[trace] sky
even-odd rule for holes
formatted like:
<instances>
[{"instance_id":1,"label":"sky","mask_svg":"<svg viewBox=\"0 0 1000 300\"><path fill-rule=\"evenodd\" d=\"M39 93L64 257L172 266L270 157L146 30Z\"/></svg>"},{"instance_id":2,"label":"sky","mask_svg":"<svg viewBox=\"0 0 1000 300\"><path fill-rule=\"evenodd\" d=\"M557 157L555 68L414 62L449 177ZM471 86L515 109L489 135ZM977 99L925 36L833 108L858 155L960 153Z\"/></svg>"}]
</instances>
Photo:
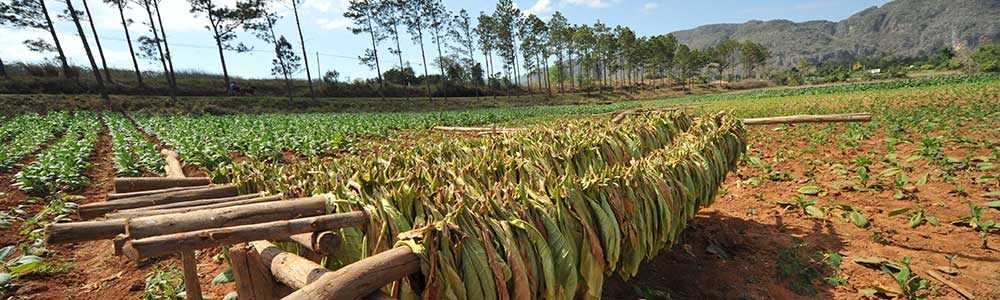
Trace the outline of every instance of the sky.
<instances>
[{"instance_id":1,"label":"sky","mask_svg":"<svg viewBox=\"0 0 1000 300\"><path fill-rule=\"evenodd\" d=\"M553 12L559 11L575 24L592 24L599 20L612 26L621 25L630 27L640 35L657 35L717 23L740 23L752 20L785 19L795 21L822 20L840 21L868 7L886 4L889 0L725 0L703 1L671 0L514 0L515 4L524 11L548 20ZM371 43L366 35L353 35L347 28L352 22L342 16L348 5L348 0L304 0L300 13L311 72L314 78L329 70L337 70L343 79L375 77L375 73L356 59ZM187 0L162 0L161 12L176 70L222 73L221 65L211 32L205 27L209 22L206 16L191 13ZM117 9L101 1L90 0L89 3L109 66L132 69L132 62ZM238 40L254 48L250 53L225 53L230 75L246 78L271 78L273 51L250 33L238 31ZM6 63L21 61L37 62L56 55L30 52L21 42L27 39L51 39L47 31L0 27L0 57ZM84 65L89 64L72 21L57 19L53 13L65 10L65 0L45 0L57 24L56 29L71 64ZM283 17L276 28L279 35L285 35L300 52L290 0L278 0L285 2L275 7ZM496 0L443 0L452 12L465 8L475 18L481 10L491 14L496 4ZM142 21L148 19L144 11L136 7L125 11L125 18L135 20L129 27L134 42L141 35L150 35ZM404 35L401 39L404 57L417 71L422 69L419 49ZM395 61L386 50L388 42L379 46L384 71ZM140 69L151 71L162 69L158 61L140 60ZM84 24L88 40L97 55L91 32ZM236 0L212 0L221 5L233 5ZM73 0L76 10L83 10L82 0ZM425 40L427 50L432 52L433 46L429 40ZM296 77L305 78L305 72L300 72Z\"/></svg>"}]
</instances>

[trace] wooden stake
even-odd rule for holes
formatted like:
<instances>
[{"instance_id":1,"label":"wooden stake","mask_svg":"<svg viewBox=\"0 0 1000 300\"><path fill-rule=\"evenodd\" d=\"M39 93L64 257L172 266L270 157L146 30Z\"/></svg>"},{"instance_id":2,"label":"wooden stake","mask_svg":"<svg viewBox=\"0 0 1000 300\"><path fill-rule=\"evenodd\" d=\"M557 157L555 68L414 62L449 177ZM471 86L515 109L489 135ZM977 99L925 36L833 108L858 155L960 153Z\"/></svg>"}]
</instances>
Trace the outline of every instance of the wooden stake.
<instances>
[{"instance_id":1,"label":"wooden stake","mask_svg":"<svg viewBox=\"0 0 1000 300\"><path fill-rule=\"evenodd\" d=\"M975 296L971 293L953 282L944 278L944 277L937 273L931 270L925 271L931 277L941 282L947 286L953 289L966 299L973 300L975 299Z\"/></svg>"},{"instance_id":2,"label":"wooden stake","mask_svg":"<svg viewBox=\"0 0 1000 300\"><path fill-rule=\"evenodd\" d=\"M343 241L342 237L334 232L326 231L324 232L318 232L298 234L290 236L287 240L294 242L304 247L311 252L321 256L327 256L334 255L341 245Z\"/></svg>"},{"instance_id":3,"label":"wooden stake","mask_svg":"<svg viewBox=\"0 0 1000 300\"><path fill-rule=\"evenodd\" d=\"M304 258L282 250L273 244L267 241L255 241L250 244L256 251L260 255L262 263L269 269L277 281L295 290L300 289L313 282L331 271L310 260ZM364 297L365 300L389 300L393 298L388 295L378 290Z\"/></svg>"},{"instance_id":4,"label":"wooden stake","mask_svg":"<svg viewBox=\"0 0 1000 300\"><path fill-rule=\"evenodd\" d=\"M281 239L295 234L318 231L334 230L346 227L364 224L368 222L368 216L363 212L350 212L306 218L249 225L210 229L166 235L158 235L126 242L123 250L126 256L136 261L147 258L164 256L185 249L200 249L225 244L232 244L264 239Z\"/></svg>"},{"instance_id":5,"label":"wooden stake","mask_svg":"<svg viewBox=\"0 0 1000 300\"><path fill-rule=\"evenodd\" d=\"M743 123L748 126L755 125L786 124L811 123L827 123L850 122L867 122L871 120L872 116L870 113L856 113L852 114L818 115L802 115L775 117L744 119Z\"/></svg>"},{"instance_id":6,"label":"wooden stake","mask_svg":"<svg viewBox=\"0 0 1000 300\"><path fill-rule=\"evenodd\" d=\"M285 300L337 300L356 299L369 294L390 283L406 276L420 271L420 258L408 247L402 246L380 253L344 267L336 271L325 274L315 281L282 299Z\"/></svg>"},{"instance_id":7,"label":"wooden stake","mask_svg":"<svg viewBox=\"0 0 1000 300\"><path fill-rule=\"evenodd\" d=\"M232 269L239 297L242 300L270 300L277 299L276 290L277 292L276 284L268 269L264 265L258 252L252 249L245 244L241 243L229 248L229 253L230 265Z\"/></svg>"},{"instance_id":8,"label":"wooden stake","mask_svg":"<svg viewBox=\"0 0 1000 300\"><path fill-rule=\"evenodd\" d=\"M202 294L197 271L197 267L195 254L193 250L186 250L181 252L186 296L186 300L202 300Z\"/></svg>"}]
</instances>

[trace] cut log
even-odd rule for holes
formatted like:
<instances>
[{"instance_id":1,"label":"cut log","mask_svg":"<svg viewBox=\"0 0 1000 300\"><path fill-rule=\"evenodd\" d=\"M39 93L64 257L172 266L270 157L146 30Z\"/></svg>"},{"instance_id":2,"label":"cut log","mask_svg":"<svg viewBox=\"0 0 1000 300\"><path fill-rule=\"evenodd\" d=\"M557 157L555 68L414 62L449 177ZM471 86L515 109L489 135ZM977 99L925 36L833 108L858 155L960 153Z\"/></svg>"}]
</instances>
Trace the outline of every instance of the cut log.
<instances>
[{"instance_id":1,"label":"cut log","mask_svg":"<svg viewBox=\"0 0 1000 300\"><path fill-rule=\"evenodd\" d=\"M856 113L852 114L817 115L802 115L762 118L743 119L744 125L759 125L782 124L813 123L827 123L850 122L867 122L871 120L872 116L870 113Z\"/></svg>"},{"instance_id":2,"label":"cut log","mask_svg":"<svg viewBox=\"0 0 1000 300\"><path fill-rule=\"evenodd\" d=\"M318 231L334 230L346 227L364 224L368 222L368 216L363 212L352 212L273 222L203 230L156 236L128 241L123 248L125 255L136 261L147 258L164 256L186 249L201 249L226 244L232 244L263 239L280 239L296 234Z\"/></svg>"},{"instance_id":3,"label":"cut log","mask_svg":"<svg viewBox=\"0 0 1000 300\"><path fill-rule=\"evenodd\" d=\"M295 290L301 289L331 271L314 262L304 258L282 250L273 244L267 241L255 241L250 243L251 247L261 256L261 261L270 271L274 278L279 282ZM366 300L388 300L393 299L388 295L378 290L363 298Z\"/></svg>"},{"instance_id":4,"label":"cut log","mask_svg":"<svg viewBox=\"0 0 1000 300\"><path fill-rule=\"evenodd\" d=\"M217 198L205 199L172 203L128 209L117 211L120 213L141 211L154 210L161 210L181 208L200 206L222 203L238 201L263 197L263 193L257 193L259 194L238 195L240 196Z\"/></svg>"},{"instance_id":5,"label":"cut log","mask_svg":"<svg viewBox=\"0 0 1000 300\"><path fill-rule=\"evenodd\" d=\"M353 300L372 293L384 286L394 281L399 280L406 276L420 271L420 258L407 246L395 248L364 259L332 272L325 274L318 279L284 298L282 300Z\"/></svg>"},{"instance_id":6,"label":"cut log","mask_svg":"<svg viewBox=\"0 0 1000 300\"><path fill-rule=\"evenodd\" d=\"M132 239L138 239L155 236L208 229L269 222L322 215L326 213L326 200L321 197L313 197L273 202L269 202L212 209L200 210L192 212L142 217L128 220L126 226L126 234Z\"/></svg>"},{"instance_id":7,"label":"cut log","mask_svg":"<svg viewBox=\"0 0 1000 300\"><path fill-rule=\"evenodd\" d=\"M105 221L93 221L65 223L53 223L46 226L45 233L45 242L50 245L71 243L98 240L111 239L120 234L125 233L125 225L123 220L107 220Z\"/></svg>"},{"instance_id":8,"label":"cut log","mask_svg":"<svg viewBox=\"0 0 1000 300\"><path fill-rule=\"evenodd\" d=\"M262 263L269 269L276 280L296 290L297 290L311 283L330 271L316 263L300 256L282 250L273 244L267 241L254 241L250 243L256 251L260 255Z\"/></svg>"},{"instance_id":9,"label":"cut log","mask_svg":"<svg viewBox=\"0 0 1000 300\"><path fill-rule=\"evenodd\" d=\"M177 153L171 150L163 149L160 153L164 156L166 163L165 168L165 172L168 178L183 178L187 176L184 173L183 168L179 160Z\"/></svg>"},{"instance_id":10,"label":"cut log","mask_svg":"<svg viewBox=\"0 0 1000 300\"><path fill-rule=\"evenodd\" d=\"M112 201L101 202L81 205L78 210L80 217L85 220L96 218L113 211L165 204L212 198L231 197L238 195L238 187L234 185L226 185L228 186L208 187L199 189L179 191L161 194L156 194L136 197Z\"/></svg>"},{"instance_id":11,"label":"cut log","mask_svg":"<svg viewBox=\"0 0 1000 300\"><path fill-rule=\"evenodd\" d=\"M519 128L510 128L488 127L458 127L438 126L432 127L432 131L445 132L455 132L478 133L490 133L511 134L523 130Z\"/></svg>"},{"instance_id":12,"label":"cut log","mask_svg":"<svg viewBox=\"0 0 1000 300\"><path fill-rule=\"evenodd\" d=\"M158 190L179 187L202 186L211 184L211 180L206 177L176 178L150 177L131 177L127 178L114 178L115 193L127 193L154 190Z\"/></svg>"},{"instance_id":13,"label":"cut log","mask_svg":"<svg viewBox=\"0 0 1000 300\"><path fill-rule=\"evenodd\" d=\"M247 245L242 243L229 248L229 260L235 282L238 295L240 300L270 300L277 299L277 284L271 275L271 273L263 263L258 252Z\"/></svg>"},{"instance_id":14,"label":"cut log","mask_svg":"<svg viewBox=\"0 0 1000 300\"><path fill-rule=\"evenodd\" d=\"M134 197L156 194L166 193L178 191L197 189L208 187L210 185L199 185L195 186L177 187L172 188L149 190L135 192L123 193L112 193L108 194L107 199L109 201L117 200Z\"/></svg>"},{"instance_id":15,"label":"cut log","mask_svg":"<svg viewBox=\"0 0 1000 300\"><path fill-rule=\"evenodd\" d=\"M121 211L114 213L110 213L105 216L109 219L129 219L149 216L170 214L191 212L200 210L220 208L268 202L273 202L283 200L281 195L265 197L260 197L257 195L249 195L249 197L245 196L236 197L213 199L200 200L188 202L176 203L177 204L187 204L205 201L210 204L166 209L146 209ZM231 201L221 200L226 199Z\"/></svg>"},{"instance_id":16,"label":"cut log","mask_svg":"<svg viewBox=\"0 0 1000 300\"><path fill-rule=\"evenodd\" d=\"M327 232L318 232L298 234L288 237L287 240L301 245L311 252L321 256L329 256L334 255L341 245L343 241L342 237L338 233L326 231Z\"/></svg>"}]
</instances>

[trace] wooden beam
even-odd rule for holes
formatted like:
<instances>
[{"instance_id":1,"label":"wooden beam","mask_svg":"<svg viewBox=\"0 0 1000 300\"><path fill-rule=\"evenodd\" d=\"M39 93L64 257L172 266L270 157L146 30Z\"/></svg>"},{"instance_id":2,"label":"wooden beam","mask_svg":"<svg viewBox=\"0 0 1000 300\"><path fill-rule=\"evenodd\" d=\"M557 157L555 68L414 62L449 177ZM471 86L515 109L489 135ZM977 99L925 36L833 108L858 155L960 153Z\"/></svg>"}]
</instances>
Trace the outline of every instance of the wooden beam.
<instances>
[{"instance_id":1,"label":"wooden beam","mask_svg":"<svg viewBox=\"0 0 1000 300\"><path fill-rule=\"evenodd\" d=\"M191 186L177 187L161 189L147 190L134 192L122 193L111 193L107 195L107 200L110 201L134 197L156 194L187 190L198 189L207 187L210 185L197 185L195 186Z\"/></svg>"},{"instance_id":2,"label":"wooden beam","mask_svg":"<svg viewBox=\"0 0 1000 300\"><path fill-rule=\"evenodd\" d=\"M147 258L164 256L185 249L201 249L226 244L232 244L263 239L281 239L295 234L318 231L334 230L346 227L361 225L368 222L368 216L363 212L352 212L273 222L203 230L164 235L159 235L130 241L125 243L123 250L126 256L136 261Z\"/></svg>"},{"instance_id":3,"label":"wooden beam","mask_svg":"<svg viewBox=\"0 0 1000 300\"><path fill-rule=\"evenodd\" d=\"M272 300L277 299L277 284L271 275L271 272L264 265L258 252L253 249L246 244L241 243L229 248L229 260L235 281L239 300Z\"/></svg>"},{"instance_id":4,"label":"wooden beam","mask_svg":"<svg viewBox=\"0 0 1000 300\"><path fill-rule=\"evenodd\" d=\"M236 201L251 199L261 197L263 197L263 193L256 193L258 194L239 195L239 196L216 198L204 199L172 203L128 209L120 210L117 212L131 212L151 210L161 210L181 208L201 206Z\"/></svg>"},{"instance_id":5,"label":"wooden beam","mask_svg":"<svg viewBox=\"0 0 1000 300\"><path fill-rule=\"evenodd\" d=\"M211 180L206 177L176 178L150 177L128 177L124 178L114 178L115 193L128 193L181 187L202 186L211 184Z\"/></svg>"},{"instance_id":6,"label":"wooden beam","mask_svg":"<svg viewBox=\"0 0 1000 300\"><path fill-rule=\"evenodd\" d=\"M259 203L281 201L283 196L279 195L266 197L259 197L259 195L245 195L236 197L203 200L179 203L176 204L187 204L195 202L214 203L204 205L183 207L167 209L149 209L129 210L106 214L107 219L129 219L149 216L170 214L191 212L200 210L220 208L245 205ZM220 199L235 199L235 201L225 201Z\"/></svg>"},{"instance_id":7,"label":"wooden beam","mask_svg":"<svg viewBox=\"0 0 1000 300\"><path fill-rule=\"evenodd\" d=\"M249 243L256 252L260 255L262 263L268 268L275 279L279 282L295 290L300 289L315 281L331 271L310 260L282 250L275 245L267 241L254 241ZM392 299L390 296L380 291L376 291L364 297L365 300L387 300Z\"/></svg>"},{"instance_id":8,"label":"wooden beam","mask_svg":"<svg viewBox=\"0 0 1000 300\"><path fill-rule=\"evenodd\" d=\"M520 128L510 128L488 127L458 127L438 126L434 126L431 131L446 132L453 132L476 133L491 133L510 134L515 133L523 129Z\"/></svg>"},{"instance_id":9,"label":"wooden beam","mask_svg":"<svg viewBox=\"0 0 1000 300\"><path fill-rule=\"evenodd\" d=\"M816 115L800 115L776 117L743 119L744 125L760 125L783 124L814 123L828 123L851 122L867 122L872 119L872 115L869 113L855 113L851 114Z\"/></svg>"},{"instance_id":10,"label":"wooden beam","mask_svg":"<svg viewBox=\"0 0 1000 300\"><path fill-rule=\"evenodd\" d=\"M281 220L286 220L310 216L318 216L326 213L326 200L322 197L290 199L288 200L202 210L184 213L150 216L131 219L126 222L126 233L130 238L135 239L214 228L270 222Z\"/></svg>"},{"instance_id":11,"label":"wooden beam","mask_svg":"<svg viewBox=\"0 0 1000 300\"><path fill-rule=\"evenodd\" d=\"M324 274L318 279L284 298L282 300L351 300L363 297L394 281L399 280L406 276L420 271L420 258L408 247L402 246L380 253L344 267L336 271Z\"/></svg>"},{"instance_id":12,"label":"wooden beam","mask_svg":"<svg viewBox=\"0 0 1000 300\"><path fill-rule=\"evenodd\" d=\"M45 226L45 243L51 245L62 244L107 239L111 239L120 234L125 233L125 225L123 220L108 220L104 221L93 221L62 223L53 223Z\"/></svg>"},{"instance_id":13,"label":"wooden beam","mask_svg":"<svg viewBox=\"0 0 1000 300\"><path fill-rule=\"evenodd\" d=\"M202 300L202 294L197 271L196 257L193 250L181 251L183 272L184 276L185 291L186 295L185 299Z\"/></svg>"},{"instance_id":14,"label":"wooden beam","mask_svg":"<svg viewBox=\"0 0 1000 300\"><path fill-rule=\"evenodd\" d=\"M165 168L165 172L168 178L185 178L186 176L184 173L183 168L179 160L179 158L176 152L168 149L163 149L160 153L164 156L166 163Z\"/></svg>"},{"instance_id":15,"label":"wooden beam","mask_svg":"<svg viewBox=\"0 0 1000 300\"><path fill-rule=\"evenodd\" d=\"M179 191L160 194L155 194L117 200L86 204L79 206L78 211L81 218L85 220L96 218L113 211L165 204L182 202L203 199L238 196L238 187L234 185L226 185L228 186L208 187L199 189Z\"/></svg>"}]
</instances>

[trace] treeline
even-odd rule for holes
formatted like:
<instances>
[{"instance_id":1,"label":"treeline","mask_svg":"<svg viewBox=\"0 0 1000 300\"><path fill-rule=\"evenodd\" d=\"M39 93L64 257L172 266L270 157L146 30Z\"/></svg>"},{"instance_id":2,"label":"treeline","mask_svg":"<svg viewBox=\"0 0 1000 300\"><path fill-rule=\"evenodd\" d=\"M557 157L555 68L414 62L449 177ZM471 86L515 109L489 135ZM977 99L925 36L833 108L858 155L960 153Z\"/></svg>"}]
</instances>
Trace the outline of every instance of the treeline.
<instances>
[{"instance_id":1,"label":"treeline","mask_svg":"<svg viewBox=\"0 0 1000 300\"><path fill-rule=\"evenodd\" d=\"M370 40L371 47L357 58L377 73L375 78L343 81L336 70L326 71L321 79L313 80L298 11L303 0L237 0L234 5L226 6L212 0L187 0L193 13L208 20L207 28L214 40L222 73L222 82L175 72L168 35L160 14L161 0L105 0L100 5L110 5L118 11L134 70L126 72L108 67L87 0L80 0L83 10L76 10L73 0L64 0L67 10L55 18L51 16L45 0L10 0L0 4L0 26L47 30L52 38L23 41L31 51L55 54L57 67L20 64L18 70L31 76L50 77L56 72L64 80L36 80L6 85L5 92L78 92L95 90L103 95L110 93L139 94L164 93L175 99L179 95L241 95L282 90L286 96L424 97L519 95L523 93L588 92L710 82L714 80L737 80L762 77L758 70L765 65L770 55L767 49L753 42L727 41L707 49L691 49L670 35L639 36L630 28L597 22L593 24L572 24L558 11L547 22L534 15L524 13L510 0L500 0L493 12L480 12L477 17L464 9L456 12L448 9L441 0L352 0L344 16L352 20L351 32ZM236 84L226 65L226 53L251 51L238 37L239 32L250 34L273 48L271 74L284 83L280 88L272 81L253 81L253 85ZM72 20L88 58L89 68L79 69L68 64L54 24L58 20ZM276 8L288 1L297 30L287 37L274 29L283 16ZM146 28L134 40L125 11L132 6L145 13L140 23ZM421 67L416 70L403 58L402 44L408 40L420 50ZM155 61L162 70L152 72L140 70L139 59ZM93 85L81 83L80 74L93 77ZM5 65L0 59L0 77L9 78ZM292 78L305 71L306 79L303 83Z\"/></svg>"}]
</instances>

